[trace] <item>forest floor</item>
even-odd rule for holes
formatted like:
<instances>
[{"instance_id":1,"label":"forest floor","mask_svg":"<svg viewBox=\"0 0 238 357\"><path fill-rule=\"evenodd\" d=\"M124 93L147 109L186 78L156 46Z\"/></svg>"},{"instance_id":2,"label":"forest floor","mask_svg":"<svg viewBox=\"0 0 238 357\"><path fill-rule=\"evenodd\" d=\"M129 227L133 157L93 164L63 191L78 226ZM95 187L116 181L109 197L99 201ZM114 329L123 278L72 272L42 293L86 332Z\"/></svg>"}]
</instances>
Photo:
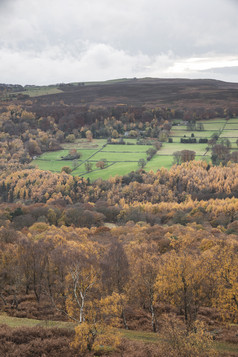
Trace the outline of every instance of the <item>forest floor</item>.
<instances>
[{"instance_id":1,"label":"forest floor","mask_svg":"<svg viewBox=\"0 0 238 357\"><path fill-rule=\"evenodd\" d=\"M4 324L12 328L23 327L31 327L54 328L59 328L74 329L76 323L60 321L41 320L22 318L11 317L5 314L0 314L0 325ZM155 344L160 342L160 337L159 333L155 333L151 332L134 330L116 329L115 328L115 332L121 334L121 336L129 340L139 341L145 343L155 343ZM214 341L213 347L218 353L222 353L222 355L227 356L231 355L234 356L238 355L238 344L231 343L224 341Z\"/></svg>"}]
</instances>

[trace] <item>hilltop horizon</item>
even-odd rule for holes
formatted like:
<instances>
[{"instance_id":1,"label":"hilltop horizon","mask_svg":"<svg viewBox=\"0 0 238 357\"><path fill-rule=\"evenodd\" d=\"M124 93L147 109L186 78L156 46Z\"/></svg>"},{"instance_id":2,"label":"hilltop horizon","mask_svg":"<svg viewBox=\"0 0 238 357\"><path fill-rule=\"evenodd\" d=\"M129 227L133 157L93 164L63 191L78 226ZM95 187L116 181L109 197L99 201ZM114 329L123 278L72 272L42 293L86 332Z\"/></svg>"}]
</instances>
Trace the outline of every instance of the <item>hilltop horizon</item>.
<instances>
[{"instance_id":1,"label":"hilltop horizon","mask_svg":"<svg viewBox=\"0 0 238 357\"><path fill-rule=\"evenodd\" d=\"M233 84L238 84L238 81L230 81L214 78L209 77L205 78L199 78L193 77L195 78L183 77L157 77L147 76L145 77L123 77L111 78L99 80L88 80L82 81L78 80L74 81L67 81L51 82L43 84L31 83L26 83L24 84L16 82L6 83L8 82L0 82L0 86L6 85L7 86L20 86L24 88L31 87L47 87L63 85L73 85L84 84L88 85L107 84L112 84L118 82L124 82L137 80L141 81L148 80L154 81L152 80L167 81L189 81L187 82L198 81L196 82L202 81L219 82Z\"/></svg>"}]
</instances>

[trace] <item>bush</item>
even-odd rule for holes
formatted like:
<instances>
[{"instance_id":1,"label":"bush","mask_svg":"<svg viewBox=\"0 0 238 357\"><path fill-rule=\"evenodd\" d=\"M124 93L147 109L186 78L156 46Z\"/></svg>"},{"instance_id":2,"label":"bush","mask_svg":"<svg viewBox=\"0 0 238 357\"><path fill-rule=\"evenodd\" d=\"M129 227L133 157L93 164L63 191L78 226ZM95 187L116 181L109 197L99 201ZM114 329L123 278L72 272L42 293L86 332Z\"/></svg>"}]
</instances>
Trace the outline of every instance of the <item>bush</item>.
<instances>
[{"instance_id":1,"label":"bush","mask_svg":"<svg viewBox=\"0 0 238 357\"><path fill-rule=\"evenodd\" d=\"M73 171L72 170L69 166L64 166L63 168L62 166L61 172L65 172L65 173L69 174Z\"/></svg>"},{"instance_id":2,"label":"bush","mask_svg":"<svg viewBox=\"0 0 238 357\"><path fill-rule=\"evenodd\" d=\"M28 328L16 328L12 329L5 325L1 325L0 328L0 355L7 357L22 357L43 356L48 357L52 356L57 357L71 357L78 356L78 352L70 347L70 342L73 340L74 332L70 330L52 328L54 329L45 329L40 327Z\"/></svg>"},{"instance_id":3,"label":"bush","mask_svg":"<svg viewBox=\"0 0 238 357\"><path fill-rule=\"evenodd\" d=\"M188 332L183 322L172 316L166 315L165 320L163 326L162 335L162 339L164 347L164 352L166 356L171 357L201 357L216 356L215 351L211 349L212 338L209 334L205 332L203 323L196 322L192 329Z\"/></svg>"},{"instance_id":4,"label":"bush","mask_svg":"<svg viewBox=\"0 0 238 357\"><path fill-rule=\"evenodd\" d=\"M208 139L206 138L200 138L199 141L199 143L207 143L208 141Z\"/></svg>"},{"instance_id":5,"label":"bush","mask_svg":"<svg viewBox=\"0 0 238 357\"><path fill-rule=\"evenodd\" d=\"M60 157L63 159L61 160L73 160L78 159L82 156L81 155L79 152L78 153L76 149L73 149L65 156Z\"/></svg>"},{"instance_id":6,"label":"bush","mask_svg":"<svg viewBox=\"0 0 238 357\"><path fill-rule=\"evenodd\" d=\"M192 137L190 138L181 138L180 141L182 143L197 143L197 139Z\"/></svg>"}]
</instances>

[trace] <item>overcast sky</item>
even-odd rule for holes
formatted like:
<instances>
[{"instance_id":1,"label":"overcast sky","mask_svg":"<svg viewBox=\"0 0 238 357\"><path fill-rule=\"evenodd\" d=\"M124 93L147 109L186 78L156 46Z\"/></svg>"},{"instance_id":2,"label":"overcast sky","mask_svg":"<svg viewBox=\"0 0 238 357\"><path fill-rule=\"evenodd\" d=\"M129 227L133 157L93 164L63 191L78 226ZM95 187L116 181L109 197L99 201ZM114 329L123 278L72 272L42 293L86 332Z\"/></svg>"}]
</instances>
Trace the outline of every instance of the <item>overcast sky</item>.
<instances>
[{"instance_id":1,"label":"overcast sky","mask_svg":"<svg viewBox=\"0 0 238 357\"><path fill-rule=\"evenodd\" d=\"M43 84L114 79L114 78L151 77L211 78L234 82L238 82L238 0L0 0L0 83Z\"/></svg>"}]
</instances>

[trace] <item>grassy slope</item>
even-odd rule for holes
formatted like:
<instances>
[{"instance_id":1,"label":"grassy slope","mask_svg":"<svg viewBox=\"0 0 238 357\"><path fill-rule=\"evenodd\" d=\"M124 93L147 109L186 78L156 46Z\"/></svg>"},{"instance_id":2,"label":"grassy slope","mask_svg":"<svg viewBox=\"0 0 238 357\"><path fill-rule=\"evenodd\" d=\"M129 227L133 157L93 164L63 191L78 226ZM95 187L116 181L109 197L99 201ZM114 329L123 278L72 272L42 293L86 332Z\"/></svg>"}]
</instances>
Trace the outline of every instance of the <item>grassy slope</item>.
<instances>
[{"instance_id":1,"label":"grassy slope","mask_svg":"<svg viewBox=\"0 0 238 357\"><path fill-rule=\"evenodd\" d=\"M171 155L166 156L162 156L156 155L156 156L152 158L152 160L148 162L145 168L146 171L151 171L149 170L157 171L158 169L163 167L169 169L173 164L173 156Z\"/></svg>"},{"instance_id":2,"label":"grassy slope","mask_svg":"<svg viewBox=\"0 0 238 357\"><path fill-rule=\"evenodd\" d=\"M153 147L151 145L147 146L148 145L108 145L102 150L105 152L114 152L131 153L135 152L133 153L146 152L149 148Z\"/></svg>"},{"instance_id":3,"label":"grassy slope","mask_svg":"<svg viewBox=\"0 0 238 357\"><path fill-rule=\"evenodd\" d=\"M72 167L72 161L63 161L65 160L60 161L56 161L52 160L52 161L34 160L33 165L42 170L52 171L55 172L60 172L63 166L69 166L71 169Z\"/></svg>"},{"instance_id":4,"label":"grassy slope","mask_svg":"<svg viewBox=\"0 0 238 357\"><path fill-rule=\"evenodd\" d=\"M207 144L193 144L175 143L164 143L162 147L158 153L160 155L174 155L172 154L176 151L187 150L195 151L197 155L202 155L204 154L206 150Z\"/></svg>"},{"instance_id":5,"label":"grassy slope","mask_svg":"<svg viewBox=\"0 0 238 357\"><path fill-rule=\"evenodd\" d=\"M32 319L11 317L4 314L0 315L0 324L5 324L12 328L21 327L31 327L40 326L46 328L50 328L52 327L74 329L75 324L71 322L56 321L38 320ZM152 332L139 331L129 330L120 329L119 331L122 336L130 340L135 340L140 341L146 343L159 343L160 339L159 335ZM238 356L238 346L234 344L225 342L218 341L220 342L214 342L214 348L219 352L225 352L232 353Z\"/></svg>"},{"instance_id":6,"label":"grassy slope","mask_svg":"<svg viewBox=\"0 0 238 357\"><path fill-rule=\"evenodd\" d=\"M85 173L84 166L83 166L77 170L73 172L73 175L81 175L80 172L82 172L82 168L83 168L84 177L89 178L91 179L89 180L95 180L99 178L106 180L107 179L114 176L119 175L124 175L132 171L138 170L138 166L137 162L133 162L125 163L121 162L123 163L116 163L109 167L103 170L99 169L93 172ZM94 167L93 165L93 169L96 169L95 165Z\"/></svg>"},{"instance_id":7,"label":"grassy slope","mask_svg":"<svg viewBox=\"0 0 238 357\"><path fill-rule=\"evenodd\" d=\"M31 97L36 97L44 95L47 95L61 93L63 92L55 86L39 86L41 87L36 86L38 87L33 88L35 87L30 88L25 91L21 92L21 93L25 95L29 95Z\"/></svg>"},{"instance_id":8,"label":"grassy slope","mask_svg":"<svg viewBox=\"0 0 238 357\"><path fill-rule=\"evenodd\" d=\"M7 316L6 314L0 314L0 324L5 324L12 328L23 327L34 327L38 326L43 327L48 327L48 328L52 327L65 328L69 328L73 329L74 328L74 324L70 322L41 320L32 319L24 318L19 318Z\"/></svg>"},{"instance_id":9,"label":"grassy slope","mask_svg":"<svg viewBox=\"0 0 238 357\"><path fill-rule=\"evenodd\" d=\"M103 158L107 158L108 161L122 161L126 162L129 161L133 161L138 162L139 159L142 158L146 159L146 153L136 153L130 152L132 153L126 153L116 152L114 153L101 151L93 156L92 159L93 160L99 161L100 160Z\"/></svg>"}]
</instances>

